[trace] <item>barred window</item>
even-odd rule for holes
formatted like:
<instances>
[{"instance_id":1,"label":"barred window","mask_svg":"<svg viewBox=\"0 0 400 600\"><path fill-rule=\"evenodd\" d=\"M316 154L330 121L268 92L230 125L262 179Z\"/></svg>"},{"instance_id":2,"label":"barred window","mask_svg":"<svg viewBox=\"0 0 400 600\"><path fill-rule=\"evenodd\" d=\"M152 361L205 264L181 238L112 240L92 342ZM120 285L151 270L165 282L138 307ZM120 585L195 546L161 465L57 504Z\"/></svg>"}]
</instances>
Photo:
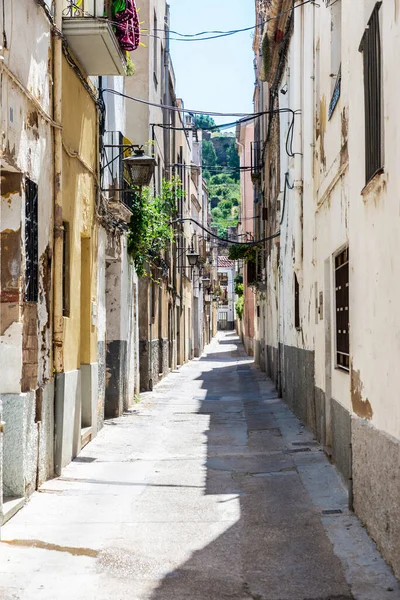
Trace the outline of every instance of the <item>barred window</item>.
<instances>
[{"instance_id":1,"label":"barred window","mask_svg":"<svg viewBox=\"0 0 400 600\"><path fill-rule=\"evenodd\" d=\"M336 300L335 304L336 310L336 367L349 371L349 249L347 248L335 257L335 292Z\"/></svg>"},{"instance_id":2,"label":"barred window","mask_svg":"<svg viewBox=\"0 0 400 600\"><path fill-rule=\"evenodd\" d=\"M382 133L382 89L381 48L379 18L379 8L383 2L377 2L364 33L359 50L363 53L364 71L364 93L365 115L365 174L367 183L379 172L383 170Z\"/></svg>"},{"instance_id":3,"label":"barred window","mask_svg":"<svg viewBox=\"0 0 400 600\"><path fill-rule=\"evenodd\" d=\"M294 272L294 324L296 329L300 329L300 306L299 289L299 285L297 276Z\"/></svg>"},{"instance_id":4,"label":"barred window","mask_svg":"<svg viewBox=\"0 0 400 600\"><path fill-rule=\"evenodd\" d=\"M38 188L37 184L26 177L25 184L25 256L26 260L25 277L25 301L30 302L38 302Z\"/></svg>"}]
</instances>

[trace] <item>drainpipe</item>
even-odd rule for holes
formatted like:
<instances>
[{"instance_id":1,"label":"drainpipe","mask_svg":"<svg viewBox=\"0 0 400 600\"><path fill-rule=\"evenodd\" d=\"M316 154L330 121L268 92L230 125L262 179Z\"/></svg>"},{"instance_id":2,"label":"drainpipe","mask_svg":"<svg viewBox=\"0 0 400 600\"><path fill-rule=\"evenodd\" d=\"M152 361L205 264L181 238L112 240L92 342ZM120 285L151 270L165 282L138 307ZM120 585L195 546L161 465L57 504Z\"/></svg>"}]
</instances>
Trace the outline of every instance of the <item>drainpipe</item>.
<instances>
[{"instance_id":1,"label":"drainpipe","mask_svg":"<svg viewBox=\"0 0 400 600\"><path fill-rule=\"evenodd\" d=\"M54 367L56 374L64 371L63 358L63 317L62 294L63 266L63 233L62 196L62 130L54 127L54 224L53 291L53 339ZM62 123L62 40L54 34L53 41L53 117L56 122ZM55 11L54 18L56 27L61 31L62 27L62 0L55 0Z\"/></svg>"},{"instance_id":2,"label":"drainpipe","mask_svg":"<svg viewBox=\"0 0 400 600\"><path fill-rule=\"evenodd\" d=\"M295 229L294 227L295 243L294 270L300 283L302 279L303 241L303 154L302 125L303 121L302 112L302 41L303 19L303 7L299 7L295 10L293 41L295 62L295 66L293 75L294 79L294 110L301 110L300 114L295 115L294 136L294 147L295 151L294 164L294 188L295 210Z\"/></svg>"}]
</instances>

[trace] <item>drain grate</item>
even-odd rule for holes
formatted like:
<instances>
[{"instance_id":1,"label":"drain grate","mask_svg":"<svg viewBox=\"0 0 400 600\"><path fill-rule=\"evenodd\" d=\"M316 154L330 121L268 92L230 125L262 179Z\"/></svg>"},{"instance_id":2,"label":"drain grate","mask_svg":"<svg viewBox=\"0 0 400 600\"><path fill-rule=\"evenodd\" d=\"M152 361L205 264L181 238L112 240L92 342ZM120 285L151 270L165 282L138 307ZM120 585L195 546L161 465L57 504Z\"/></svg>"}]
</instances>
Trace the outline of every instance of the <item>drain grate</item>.
<instances>
[{"instance_id":1,"label":"drain grate","mask_svg":"<svg viewBox=\"0 0 400 600\"><path fill-rule=\"evenodd\" d=\"M330 515L343 514L343 511L340 509L325 509L327 510L322 510L322 514L326 515Z\"/></svg>"}]
</instances>

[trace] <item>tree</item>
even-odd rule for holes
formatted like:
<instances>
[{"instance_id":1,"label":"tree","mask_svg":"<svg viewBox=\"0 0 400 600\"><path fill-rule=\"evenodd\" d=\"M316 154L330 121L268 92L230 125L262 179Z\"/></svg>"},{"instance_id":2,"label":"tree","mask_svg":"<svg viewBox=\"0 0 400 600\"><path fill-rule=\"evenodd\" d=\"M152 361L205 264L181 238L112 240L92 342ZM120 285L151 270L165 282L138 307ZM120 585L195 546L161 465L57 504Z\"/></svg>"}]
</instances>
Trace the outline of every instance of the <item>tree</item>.
<instances>
[{"instance_id":1,"label":"tree","mask_svg":"<svg viewBox=\"0 0 400 600\"><path fill-rule=\"evenodd\" d=\"M195 120L195 127L204 129L216 127L216 124L213 118L207 115L196 115ZM219 129L215 128L214 131L219 131Z\"/></svg>"},{"instance_id":2,"label":"tree","mask_svg":"<svg viewBox=\"0 0 400 600\"><path fill-rule=\"evenodd\" d=\"M239 157L235 143L232 143L227 151L227 158L228 166L232 168L232 173L231 175L237 182L240 178L240 171L239 169L240 165L240 161Z\"/></svg>"},{"instance_id":3,"label":"tree","mask_svg":"<svg viewBox=\"0 0 400 600\"><path fill-rule=\"evenodd\" d=\"M216 166L217 162L217 157L213 143L211 141L203 140L202 148L203 158L203 167L212 167Z\"/></svg>"}]
</instances>

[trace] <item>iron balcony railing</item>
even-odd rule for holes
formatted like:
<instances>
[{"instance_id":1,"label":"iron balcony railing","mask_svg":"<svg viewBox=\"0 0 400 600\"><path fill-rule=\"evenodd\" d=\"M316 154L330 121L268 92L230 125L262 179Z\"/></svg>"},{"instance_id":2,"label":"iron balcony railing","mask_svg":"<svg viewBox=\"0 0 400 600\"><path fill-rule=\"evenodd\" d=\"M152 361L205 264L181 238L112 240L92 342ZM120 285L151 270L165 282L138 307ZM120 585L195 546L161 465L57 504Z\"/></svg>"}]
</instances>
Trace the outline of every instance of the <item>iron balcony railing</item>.
<instances>
[{"instance_id":1,"label":"iron balcony railing","mask_svg":"<svg viewBox=\"0 0 400 600\"><path fill-rule=\"evenodd\" d=\"M111 19L112 15L112 0L68 0L67 6L63 13L65 17L107 18Z\"/></svg>"},{"instance_id":2,"label":"iron balcony railing","mask_svg":"<svg viewBox=\"0 0 400 600\"><path fill-rule=\"evenodd\" d=\"M102 165L102 179L101 186L102 190L107 196L109 201L114 202L119 202L132 211L134 198L136 193L129 184L129 177L123 161L124 153L123 147L127 142L122 133L118 131L109 131L104 134L103 140Z\"/></svg>"}]
</instances>

